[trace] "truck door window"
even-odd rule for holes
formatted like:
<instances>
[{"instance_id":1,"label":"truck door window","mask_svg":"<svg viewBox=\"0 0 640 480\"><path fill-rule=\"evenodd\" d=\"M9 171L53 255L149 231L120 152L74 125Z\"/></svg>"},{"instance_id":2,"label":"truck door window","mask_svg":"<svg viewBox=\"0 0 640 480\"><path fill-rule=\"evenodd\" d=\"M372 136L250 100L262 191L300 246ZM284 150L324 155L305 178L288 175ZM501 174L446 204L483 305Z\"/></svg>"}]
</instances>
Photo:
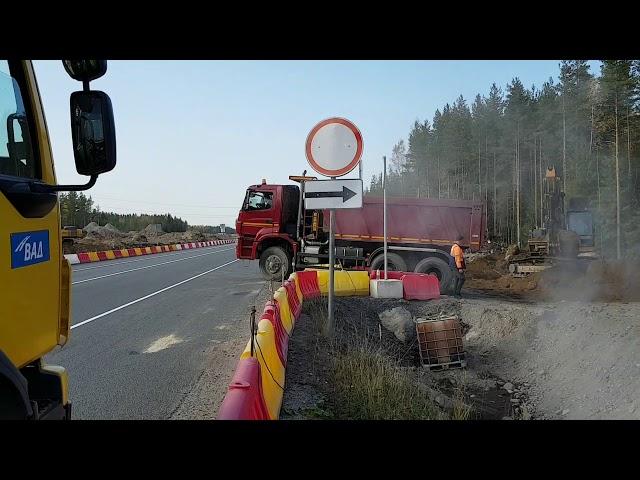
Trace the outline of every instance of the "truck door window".
<instances>
[{"instance_id":1,"label":"truck door window","mask_svg":"<svg viewBox=\"0 0 640 480\"><path fill-rule=\"evenodd\" d=\"M33 148L30 139L30 118L25 108L25 104L19 83L7 60L0 60L0 175L5 175L33 179L37 179L39 174Z\"/></svg>"},{"instance_id":2,"label":"truck door window","mask_svg":"<svg viewBox=\"0 0 640 480\"><path fill-rule=\"evenodd\" d=\"M269 192L249 191L247 199L245 206L245 210L266 210L271 208L272 204L273 193Z\"/></svg>"}]
</instances>

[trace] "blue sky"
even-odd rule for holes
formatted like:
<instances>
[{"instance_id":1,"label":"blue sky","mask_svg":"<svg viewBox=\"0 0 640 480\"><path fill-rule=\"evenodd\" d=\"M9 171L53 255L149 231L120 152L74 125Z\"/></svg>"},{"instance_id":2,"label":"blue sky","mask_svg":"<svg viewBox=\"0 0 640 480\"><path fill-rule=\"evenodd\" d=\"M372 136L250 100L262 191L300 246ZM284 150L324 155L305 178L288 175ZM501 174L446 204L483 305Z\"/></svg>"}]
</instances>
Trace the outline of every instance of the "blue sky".
<instances>
[{"instance_id":1,"label":"blue sky","mask_svg":"<svg viewBox=\"0 0 640 480\"><path fill-rule=\"evenodd\" d=\"M539 86L551 76L557 80L559 60L538 61L110 61L106 76L92 83L92 88L107 92L112 98L116 123L118 162L115 170L100 177L95 187L88 192L103 210L122 212L172 213L187 220L190 224L233 225L247 186L266 178L269 183L289 183L288 176L309 168L304 153L304 143L309 130L323 118L338 116L348 118L360 128L364 138L363 179L367 185L372 175L381 171L383 154L389 157L393 146L401 138L406 139L414 120L431 120L436 109L462 95L471 103L477 93L486 95L493 81L503 89L517 75L527 87ZM85 182L86 178L76 174L73 160L69 122L69 94L82 86L67 76L60 61L34 61L52 142L59 184ZM591 72L599 75L599 62L592 61Z\"/></svg>"}]
</instances>

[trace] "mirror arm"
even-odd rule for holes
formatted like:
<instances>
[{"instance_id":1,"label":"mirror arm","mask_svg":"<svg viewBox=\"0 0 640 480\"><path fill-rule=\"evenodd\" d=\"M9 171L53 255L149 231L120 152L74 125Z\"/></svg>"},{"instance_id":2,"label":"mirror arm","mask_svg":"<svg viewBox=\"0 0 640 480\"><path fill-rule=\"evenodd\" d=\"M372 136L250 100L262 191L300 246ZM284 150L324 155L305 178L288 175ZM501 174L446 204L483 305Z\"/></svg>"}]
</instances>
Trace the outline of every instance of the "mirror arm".
<instances>
[{"instance_id":1,"label":"mirror arm","mask_svg":"<svg viewBox=\"0 0 640 480\"><path fill-rule=\"evenodd\" d=\"M35 183L33 182L30 184L31 190L35 192L48 193L64 191L83 191L87 190L91 188L95 185L98 175L91 175L91 176L87 184L83 185L50 185L39 183Z\"/></svg>"},{"instance_id":2,"label":"mirror arm","mask_svg":"<svg viewBox=\"0 0 640 480\"><path fill-rule=\"evenodd\" d=\"M90 82L87 80L83 80L83 91L88 92L90 91Z\"/></svg>"}]
</instances>

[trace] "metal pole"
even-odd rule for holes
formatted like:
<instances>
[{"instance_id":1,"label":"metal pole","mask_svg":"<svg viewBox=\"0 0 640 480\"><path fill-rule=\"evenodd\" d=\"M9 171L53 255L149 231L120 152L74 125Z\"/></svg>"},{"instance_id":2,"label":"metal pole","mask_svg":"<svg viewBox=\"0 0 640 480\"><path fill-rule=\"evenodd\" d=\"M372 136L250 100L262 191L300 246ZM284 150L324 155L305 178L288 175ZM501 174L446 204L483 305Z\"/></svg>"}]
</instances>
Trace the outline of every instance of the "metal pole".
<instances>
[{"instance_id":1,"label":"metal pole","mask_svg":"<svg viewBox=\"0 0 640 480\"><path fill-rule=\"evenodd\" d=\"M299 200L297 220L296 231L296 238L299 242L302 236L300 229L302 221L303 211L303 206L305 186L305 182L304 180L300 182L300 196Z\"/></svg>"},{"instance_id":2,"label":"metal pole","mask_svg":"<svg viewBox=\"0 0 640 480\"><path fill-rule=\"evenodd\" d=\"M334 280L335 248L334 242L335 222L335 213L334 209L330 209L329 214L330 214L329 249L329 276L328 299L328 319L326 327L326 335L331 333L334 320Z\"/></svg>"},{"instance_id":3,"label":"metal pole","mask_svg":"<svg viewBox=\"0 0 640 480\"><path fill-rule=\"evenodd\" d=\"M388 267L387 260L387 223L386 200L386 178L387 174L386 167L386 156L383 156L383 234L384 238L383 242L384 262L384 277L386 281L388 279L387 272Z\"/></svg>"}]
</instances>

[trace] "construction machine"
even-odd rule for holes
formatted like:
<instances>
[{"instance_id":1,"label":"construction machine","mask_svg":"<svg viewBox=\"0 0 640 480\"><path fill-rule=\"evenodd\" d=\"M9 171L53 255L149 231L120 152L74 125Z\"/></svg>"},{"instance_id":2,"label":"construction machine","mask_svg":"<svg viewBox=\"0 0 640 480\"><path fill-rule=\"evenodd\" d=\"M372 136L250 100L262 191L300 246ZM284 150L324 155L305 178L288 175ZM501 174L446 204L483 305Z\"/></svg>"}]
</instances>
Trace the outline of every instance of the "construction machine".
<instances>
[{"instance_id":1,"label":"construction machine","mask_svg":"<svg viewBox=\"0 0 640 480\"><path fill-rule=\"evenodd\" d=\"M561 177L557 175L556 168L552 166L547 168L542 184L542 205L541 226L532 230L528 238L526 251L512 258L509 267L511 273L515 276L521 276L546 269L558 262L580 258L593 258L595 254L593 216L585 199L581 198L572 198L569 202L569 209L565 211L565 194L562 190L562 184Z\"/></svg>"},{"instance_id":2,"label":"construction machine","mask_svg":"<svg viewBox=\"0 0 640 480\"><path fill-rule=\"evenodd\" d=\"M63 66L69 75L82 83L83 89L70 95L70 112L73 149L77 173L90 177L85 185L58 185L56 178L50 140L32 61L0 60L0 286L0 419L70 419L71 413L67 374L63 367L45 364L43 356L68 342L71 326L71 267L63 255L60 210L58 192L87 190L95 184L99 175L114 169L116 162L116 146L113 113L110 97L103 92L91 90L89 82L106 74L107 62L102 60L63 60Z\"/></svg>"},{"instance_id":3,"label":"construction machine","mask_svg":"<svg viewBox=\"0 0 640 480\"><path fill-rule=\"evenodd\" d=\"M70 247L74 244L76 240L86 237L86 232L82 229L75 226L64 226L61 231L61 235L63 246L65 253L69 253Z\"/></svg>"}]
</instances>

